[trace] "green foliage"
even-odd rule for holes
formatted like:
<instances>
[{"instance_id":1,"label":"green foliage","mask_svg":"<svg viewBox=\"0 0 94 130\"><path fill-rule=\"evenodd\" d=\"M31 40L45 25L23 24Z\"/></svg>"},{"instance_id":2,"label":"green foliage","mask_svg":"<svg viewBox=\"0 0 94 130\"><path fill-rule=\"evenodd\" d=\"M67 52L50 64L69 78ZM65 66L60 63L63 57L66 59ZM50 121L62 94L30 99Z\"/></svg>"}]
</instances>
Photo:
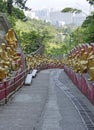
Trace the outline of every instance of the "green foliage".
<instances>
[{"instance_id":1,"label":"green foliage","mask_svg":"<svg viewBox=\"0 0 94 130\"><path fill-rule=\"evenodd\" d=\"M6 4L7 2L7 13L10 15L12 15L12 13L14 5L16 5L18 8L23 9L27 9L29 8L25 6L25 5L27 1L28 0L7 0Z\"/></svg>"},{"instance_id":2,"label":"green foliage","mask_svg":"<svg viewBox=\"0 0 94 130\"><path fill-rule=\"evenodd\" d=\"M65 34L67 34L65 37L64 42L67 44L63 46L63 50L68 50L65 52L67 52L79 44L88 43L94 42L94 12L91 12L91 15L87 16L81 27L79 27L73 30L67 31L69 28L69 27L65 29ZM76 9L70 8L66 8L61 11L63 12L67 12L76 13L76 11L79 12L79 13L82 11L78 10L78 11ZM94 5L94 0L86 0L92 5Z\"/></svg>"},{"instance_id":3,"label":"green foliage","mask_svg":"<svg viewBox=\"0 0 94 130\"><path fill-rule=\"evenodd\" d=\"M94 12L91 12L91 15L87 16L85 21L83 22L82 27L83 29L84 27L85 33L86 40L85 38L86 42L94 42Z\"/></svg>"},{"instance_id":4,"label":"green foliage","mask_svg":"<svg viewBox=\"0 0 94 130\"><path fill-rule=\"evenodd\" d=\"M85 20L82 25L82 27L86 27L84 28L88 27L89 23L90 25L91 23L94 19L94 12L92 12L91 15L87 16Z\"/></svg>"},{"instance_id":5,"label":"green foliage","mask_svg":"<svg viewBox=\"0 0 94 130\"><path fill-rule=\"evenodd\" d=\"M0 12L4 13L8 11L7 10L6 2L2 0L0 0Z\"/></svg>"},{"instance_id":6,"label":"green foliage","mask_svg":"<svg viewBox=\"0 0 94 130\"><path fill-rule=\"evenodd\" d=\"M6 15L8 20L11 25L11 26L15 28L16 24L16 21L19 19L23 20L25 17L24 12L21 10L17 8L14 8L13 10L13 14L11 15L6 14L8 15Z\"/></svg>"},{"instance_id":7,"label":"green foliage","mask_svg":"<svg viewBox=\"0 0 94 130\"><path fill-rule=\"evenodd\" d=\"M69 50L70 50L79 44L82 44L94 42L94 12L92 12L91 15L87 16L85 21L83 22L82 26L75 29L67 33L67 37L66 35L64 42L66 43L68 51Z\"/></svg>"},{"instance_id":8,"label":"green foliage","mask_svg":"<svg viewBox=\"0 0 94 130\"><path fill-rule=\"evenodd\" d=\"M21 19L22 20L26 17L22 9L21 11L19 8L12 7L13 10L11 11L13 11L11 15L7 14L7 10L8 10L7 6L9 6L6 4L10 4L8 5L11 6L10 3L11 3L14 1L10 0L6 1L2 0L0 0L0 12L5 13L6 13L6 15L10 23L13 27L15 26L16 22L17 19ZM9 2L9 3L8 3L8 2Z\"/></svg>"},{"instance_id":9,"label":"green foliage","mask_svg":"<svg viewBox=\"0 0 94 130\"><path fill-rule=\"evenodd\" d=\"M16 19L13 15L9 16L11 15L7 15L7 18L9 22L12 27L15 27L16 23Z\"/></svg>"},{"instance_id":10,"label":"green foliage","mask_svg":"<svg viewBox=\"0 0 94 130\"><path fill-rule=\"evenodd\" d=\"M94 5L94 0L86 0L90 3L88 4Z\"/></svg>"},{"instance_id":11,"label":"green foliage","mask_svg":"<svg viewBox=\"0 0 94 130\"><path fill-rule=\"evenodd\" d=\"M78 9L69 7L65 8L60 12L68 13L66 12L77 13L81 13L82 11Z\"/></svg>"},{"instance_id":12,"label":"green foliage","mask_svg":"<svg viewBox=\"0 0 94 130\"><path fill-rule=\"evenodd\" d=\"M13 1L14 0L7 0L7 12L10 16L12 13L12 9L13 5L12 7Z\"/></svg>"},{"instance_id":13,"label":"green foliage","mask_svg":"<svg viewBox=\"0 0 94 130\"><path fill-rule=\"evenodd\" d=\"M87 33L88 33L87 38L87 40L86 38L87 42L94 42L94 19L90 22L92 23L88 25L87 30L88 30Z\"/></svg>"},{"instance_id":14,"label":"green foliage","mask_svg":"<svg viewBox=\"0 0 94 130\"><path fill-rule=\"evenodd\" d=\"M20 20L16 21L16 25L15 28L17 33L20 37L21 46L22 46L24 53L28 53L28 54L38 49L42 44L45 45L49 42L52 42L55 38L55 34L56 36L57 29L49 24L41 21L39 20L33 20L29 19L28 21L24 22Z\"/></svg>"},{"instance_id":15,"label":"green foliage","mask_svg":"<svg viewBox=\"0 0 94 130\"><path fill-rule=\"evenodd\" d=\"M24 52L28 54L38 49L40 45L38 41L39 39L40 41L39 37L40 38L38 33L36 31L32 31L28 33L24 32L22 32L20 39L20 40L22 44L21 44Z\"/></svg>"},{"instance_id":16,"label":"green foliage","mask_svg":"<svg viewBox=\"0 0 94 130\"><path fill-rule=\"evenodd\" d=\"M27 1L28 0L13 0L13 1L19 8L23 9L27 8L25 5Z\"/></svg>"},{"instance_id":17,"label":"green foliage","mask_svg":"<svg viewBox=\"0 0 94 130\"><path fill-rule=\"evenodd\" d=\"M65 54L67 54L69 50L67 44L62 45L62 46L61 50L62 48L62 53Z\"/></svg>"},{"instance_id":18,"label":"green foliage","mask_svg":"<svg viewBox=\"0 0 94 130\"><path fill-rule=\"evenodd\" d=\"M27 17L25 15L23 11L24 10L20 10L19 8L13 8L13 12L12 15L15 16L16 19L20 19L22 20Z\"/></svg>"}]
</instances>

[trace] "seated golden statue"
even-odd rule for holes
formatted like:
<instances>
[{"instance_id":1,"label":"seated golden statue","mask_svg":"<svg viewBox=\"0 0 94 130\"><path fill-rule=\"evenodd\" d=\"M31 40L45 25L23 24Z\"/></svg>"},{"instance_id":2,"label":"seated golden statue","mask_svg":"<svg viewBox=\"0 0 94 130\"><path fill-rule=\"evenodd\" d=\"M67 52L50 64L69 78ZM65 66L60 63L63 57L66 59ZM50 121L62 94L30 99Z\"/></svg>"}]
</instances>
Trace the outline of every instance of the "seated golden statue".
<instances>
[{"instance_id":1,"label":"seated golden statue","mask_svg":"<svg viewBox=\"0 0 94 130\"><path fill-rule=\"evenodd\" d=\"M89 77L91 77L87 80L93 81L94 79L94 54L89 58L88 59L88 69Z\"/></svg>"},{"instance_id":2,"label":"seated golden statue","mask_svg":"<svg viewBox=\"0 0 94 130\"><path fill-rule=\"evenodd\" d=\"M9 67L10 69L11 67L11 62L10 64L11 61L7 54L6 48L6 44L4 43L1 44L0 53L0 57L1 59L4 63L3 64Z\"/></svg>"},{"instance_id":3,"label":"seated golden statue","mask_svg":"<svg viewBox=\"0 0 94 130\"><path fill-rule=\"evenodd\" d=\"M88 58L93 55L94 51L93 50L93 46L91 45L89 45L88 50Z\"/></svg>"},{"instance_id":4,"label":"seated golden statue","mask_svg":"<svg viewBox=\"0 0 94 130\"><path fill-rule=\"evenodd\" d=\"M68 64L70 64L70 60L71 56L67 56L69 57L66 57L65 62L67 66L71 66Z\"/></svg>"},{"instance_id":5,"label":"seated golden statue","mask_svg":"<svg viewBox=\"0 0 94 130\"><path fill-rule=\"evenodd\" d=\"M88 62L87 57L88 59L88 53L84 51L86 50L85 49L81 49L79 63L80 67L80 71L79 71L81 74L87 71L87 66Z\"/></svg>"},{"instance_id":6,"label":"seated golden statue","mask_svg":"<svg viewBox=\"0 0 94 130\"><path fill-rule=\"evenodd\" d=\"M32 55L30 55L26 57L26 61L27 67L28 70L36 68L37 66L38 59L36 58L39 58L35 55L36 56Z\"/></svg>"},{"instance_id":7,"label":"seated golden statue","mask_svg":"<svg viewBox=\"0 0 94 130\"><path fill-rule=\"evenodd\" d=\"M5 77L6 79L6 74L5 69L0 66L0 82L4 81Z\"/></svg>"},{"instance_id":8,"label":"seated golden statue","mask_svg":"<svg viewBox=\"0 0 94 130\"><path fill-rule=\"evenodd\" d=\"M13 28L10 28L5 36L7 42L9 46L12 45L14 45L15 48L17 48L17 43L18 45L17 41Z\"/></svg>"},{"instance_id":9,"label":"seated golden statue","mask_svg":"<svg viewBox=\"0 0 94 130\"><path fill-rule=\"evenodd\" d=\"M18 55L15 48L14 49L14 45L11 45L10 48L10 54L15 61L19 61L20 62L21 61L21 57L19 56Z\"/></svg>"},{"instance_id":10,"label":"seated golden statue","mask_svg":"<svg viewBox=\"0 0 94 130\"><path fill-rule=\"evenodd\" d=\"M27 68L29 71L30 67L30 56L26 56L26 62Z\"/></svg>"},{"instance_id":11,"label":"seated golden statue","mask_svg":"<svg viewBox=\"0 0 94 130\"><path fill-rule=\"evenodd\" d=\"M15 71L19 69L19 65L16 58L16 61L15 59L16 57L12 56L14 55L11 55L10 51L11 53L11 49L12 48L8 47L7 47L6 51L7 49L7 54L11 61L11 68L14 72Z\"/></svg>"},{"instance_id":12,"label":"seated golden statue","mask_svg":"<svg viewBox=\"0 0 94 130\"><path fill-rule=\"evenodd\" d=\"M71 66L73 70L75 63L75 58L76 54L73 53L71 56L70 61L70 68Z\"/></svg>"},{"instance_id":13,"label":"seated golden statue","mask_svg":"<svg viewBox=\"0 0 94 130\"><path fill-rule=\"evenodd\" d=\"M3 67L6 69L11 71L12 70L17 70L19 68L20 64L20 60L19 55L18 57L15 51L15 56L11 48L10 47L6 47L6 44L4 43L1 44L0 53L0 57L3 64ZM11 53L10 54L10 52L11 52Z\"/></svg>"},{"instance_id":14,"label":"seated golden statue","mask_svg":"<svg viewBox=\"0 0 94 130\"><path fill-rule=\"evenodd\" d=\"M6 66L4 62L0 57L0 82L4 81L5 79L6 78L10 76L10 69L7 65Z\"/></svg>"},{"instance_id":15,"label":"seated golden statue","mask_svg":"<svg viewBox=\"0 0 94 130\"><path fill-rule=\"evenodd\" d=\"M79 65L80 55L78 51L77 50L74 60L75 58L74 63L75 61L73 68L74 72L78 73L80 70L80 63Z\"/></svg>"}]
</instances>

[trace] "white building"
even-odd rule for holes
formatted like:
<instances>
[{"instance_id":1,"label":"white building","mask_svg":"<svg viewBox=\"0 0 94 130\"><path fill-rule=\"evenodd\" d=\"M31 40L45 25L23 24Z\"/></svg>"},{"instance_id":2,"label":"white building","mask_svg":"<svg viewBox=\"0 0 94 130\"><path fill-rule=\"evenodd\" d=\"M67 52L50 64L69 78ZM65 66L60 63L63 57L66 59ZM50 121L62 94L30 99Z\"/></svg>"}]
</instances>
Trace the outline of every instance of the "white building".
<instances>
[{"instance_id":1,"label":"white building","mask_svg":"<svg viewBox=\"0 0 94 130\"><path fill-rule=\"evenodd\" d=\"M71 24L75 24L76 26L80 26L85 19L85 15L84 17L82 13L78 14L75 14L75 15L72 13L62 13L61 11L57 10L58 11L51 9L41 9L43 10L38 10L27 12L27 16L29 16L29 17L38 19L39 18L41 20L49 22L53 25L57 26L58 27L63 26L65 23L65 25L68 24L66 25Z\"/></svg>"}]
</instances>

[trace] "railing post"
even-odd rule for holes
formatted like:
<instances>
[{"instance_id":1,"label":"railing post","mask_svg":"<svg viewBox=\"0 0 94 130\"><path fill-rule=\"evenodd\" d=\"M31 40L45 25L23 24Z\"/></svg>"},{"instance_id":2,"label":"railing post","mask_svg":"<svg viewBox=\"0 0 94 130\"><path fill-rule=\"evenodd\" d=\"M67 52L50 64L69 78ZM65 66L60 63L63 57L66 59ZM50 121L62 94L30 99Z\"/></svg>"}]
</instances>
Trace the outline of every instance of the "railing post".
<instances>
[{"instance_id":1,"label":"railing post","mask_svg":"<svg viewBox=\"0 0 94 130\"><path fill-rule=\"evenodd\" d=\"M7 81L4 82L5 94L5 105L7 102Z\"/></svg>"}]
</instances>

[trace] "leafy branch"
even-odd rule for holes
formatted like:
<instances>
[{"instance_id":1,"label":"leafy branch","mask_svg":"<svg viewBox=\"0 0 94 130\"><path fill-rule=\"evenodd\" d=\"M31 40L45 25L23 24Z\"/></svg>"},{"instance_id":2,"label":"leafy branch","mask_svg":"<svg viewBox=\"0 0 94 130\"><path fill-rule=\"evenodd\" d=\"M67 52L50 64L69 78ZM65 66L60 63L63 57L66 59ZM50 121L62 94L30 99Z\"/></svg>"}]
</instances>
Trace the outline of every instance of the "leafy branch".
<instances>
[{"instance_id":1,"label":"leafy branch","mask_svg":"<svg viewBox=\"0 0 94 130\"><path fill-rule=\"evenodd\" d=\"M78 14L76 13L81 13L83 11L75 8L67 7L62 10L60 11L63 13L69 13L67 12Z\"/></svg>"}]
</instances>

